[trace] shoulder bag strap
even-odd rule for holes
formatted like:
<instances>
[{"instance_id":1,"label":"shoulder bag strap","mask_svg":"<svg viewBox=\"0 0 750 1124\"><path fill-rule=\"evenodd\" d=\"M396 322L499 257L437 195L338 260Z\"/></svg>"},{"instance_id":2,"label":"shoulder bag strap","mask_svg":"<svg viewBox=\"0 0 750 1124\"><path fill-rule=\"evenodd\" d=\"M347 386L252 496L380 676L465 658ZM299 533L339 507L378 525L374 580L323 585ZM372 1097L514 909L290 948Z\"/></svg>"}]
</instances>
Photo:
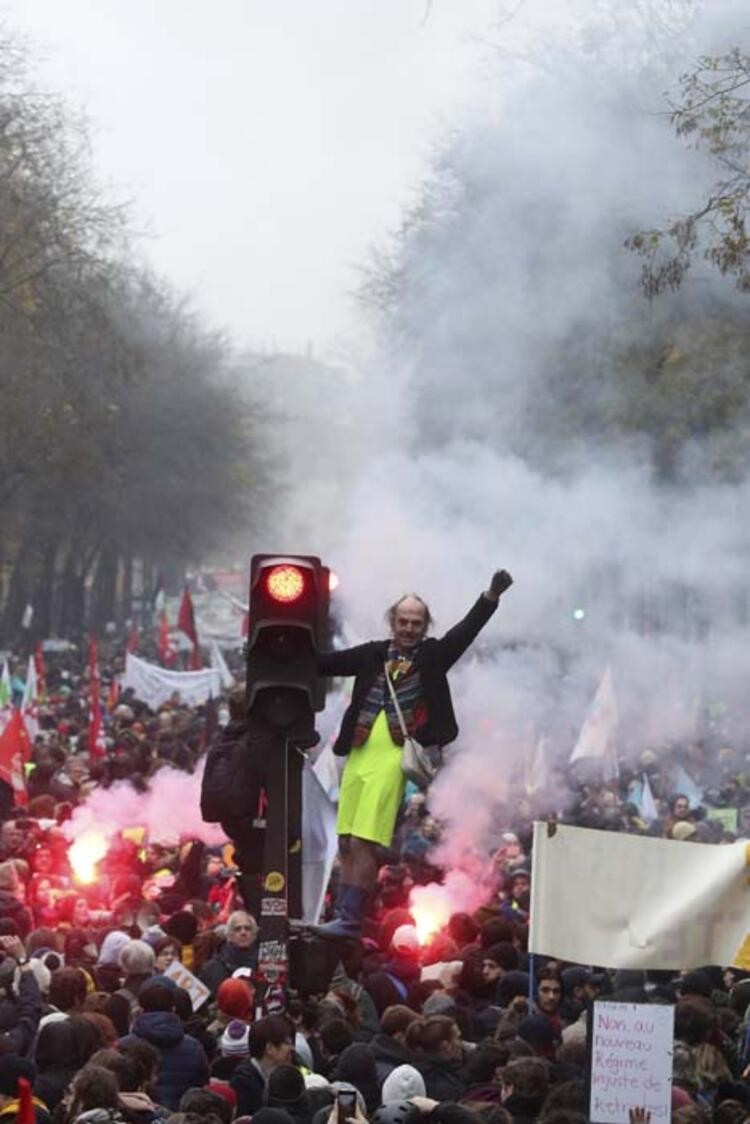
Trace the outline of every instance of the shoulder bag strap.
<instances>
[{"instance_id":1,"label":"shoulder bag strap","mask_svg":"<svg viewBox=\"0 0 750 1124\"><path fill-rule=\"evenodd\" d=\"M405 741L409 737L403 716L393 683L389 674L387 662L383 663L386 680L396 712L399 724Z\"/></svg>"}]
</instances>

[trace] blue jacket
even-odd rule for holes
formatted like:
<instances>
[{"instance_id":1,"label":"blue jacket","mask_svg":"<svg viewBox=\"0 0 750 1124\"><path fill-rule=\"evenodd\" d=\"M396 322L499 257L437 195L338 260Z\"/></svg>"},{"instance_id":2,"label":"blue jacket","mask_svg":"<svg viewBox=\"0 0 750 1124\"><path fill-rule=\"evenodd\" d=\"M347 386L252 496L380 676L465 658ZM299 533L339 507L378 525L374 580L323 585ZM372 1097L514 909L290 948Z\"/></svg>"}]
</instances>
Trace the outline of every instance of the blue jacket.
<instances>
[{"instance_id":1,"label":"blue jacket","mask_svg":"<svg viewBox=\"0 0 750 1124\"><path fill-rule=\"evenodd\" d=\"M198 1041L186 1034L178 1015L173 1012L154 1011L141 1013L136 1017L131 1034L120 1040L120 1045L128 1045L138 1038L147 1041L160 1053L160 1069L154 1092L154 1100L174 1111L178 1109L180 1098L187 1089L207 1085L209 1078L209 1066L204 1050Z\"/></svg>"}]
</instances>

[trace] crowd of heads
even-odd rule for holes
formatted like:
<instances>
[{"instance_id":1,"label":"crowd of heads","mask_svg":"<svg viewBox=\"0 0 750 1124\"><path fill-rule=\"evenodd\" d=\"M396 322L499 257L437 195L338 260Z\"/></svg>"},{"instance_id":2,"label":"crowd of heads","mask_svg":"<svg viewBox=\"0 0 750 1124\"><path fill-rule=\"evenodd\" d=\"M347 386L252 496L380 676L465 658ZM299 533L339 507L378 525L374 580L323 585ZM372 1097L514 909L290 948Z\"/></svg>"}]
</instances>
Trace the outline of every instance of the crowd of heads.
<instances>
[{"instance_id":1,"label":"crowd of heads","mask_svg":"<svg viewBox=\"0 0 750 1124\"><path fill-rule=\"evenodd\" d=\"M673 1117L681 1121L738 1123L750 1115L750 976L723 965L682 973L609 971L605 968L528 956L532 818L543 814L595 829L655 834L687 842L727 843L750 836L750 771L742 752L705 743L643 751L636 767L605 783L592 771L567 771L563 783L533 793L519 786L512 801L497 809L497 835L487 853L464 855L465 867L483 891L477 908L455 911L426 935L415 910L413 887L445 879L437 859L447 829L430 811L430 793L407 795L391 850L385 851L360 940L333 945L322 969L267 989L258 969L258 923L245 908L231 849L186 838L156 842L136 824L111 836L90 880L81 880L72 853L71 815L96 792L124 780L144 792L164 766L191 771L212 735L210 707L188 708L175 697L154 712L129 694L105 709L106 753L93 762L86 751L89 689L83 659L72 652L49 659L25 803L17 807L8 785L0 829L0 1117L12 1119L17 1097L28 1081L39 1120L107 1122L169 1120L185 1124L257 1118L257 1124L419 1124L420 1118L453 1124L508 1124L511 1120L577 1124L586 1119L586 1020L595 997L675 1005ZM118 664L102 652L103 702ZM238 696L227 700L235 717L242 717ZM336 870L326 901L336 898Z\"/></svg>"}]
</instances>

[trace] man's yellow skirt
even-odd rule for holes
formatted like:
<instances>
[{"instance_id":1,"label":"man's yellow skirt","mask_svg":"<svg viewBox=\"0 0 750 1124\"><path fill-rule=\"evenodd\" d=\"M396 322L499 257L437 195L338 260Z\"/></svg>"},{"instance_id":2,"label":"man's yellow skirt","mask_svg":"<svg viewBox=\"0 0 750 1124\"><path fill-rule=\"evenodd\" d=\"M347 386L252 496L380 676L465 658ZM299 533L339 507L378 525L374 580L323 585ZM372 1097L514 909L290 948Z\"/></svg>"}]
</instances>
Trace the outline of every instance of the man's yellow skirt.
<instances>
[{"instance_id":1,"label":"man's yellow skirt","mask_svg":"<svg viewBox=\"0 0 750 1124\"><path fill-rule=\"evenodd\" d=\"M393 741L387 721L385 711L381 710L376 718L366 742L360 747L350 749L342 778L339 799L337 829L338 835L351 835L378 843L386 847L390 846L397 816L403 798L405 778L401 768L402 748Z\"/></svg>"}]
</instances>

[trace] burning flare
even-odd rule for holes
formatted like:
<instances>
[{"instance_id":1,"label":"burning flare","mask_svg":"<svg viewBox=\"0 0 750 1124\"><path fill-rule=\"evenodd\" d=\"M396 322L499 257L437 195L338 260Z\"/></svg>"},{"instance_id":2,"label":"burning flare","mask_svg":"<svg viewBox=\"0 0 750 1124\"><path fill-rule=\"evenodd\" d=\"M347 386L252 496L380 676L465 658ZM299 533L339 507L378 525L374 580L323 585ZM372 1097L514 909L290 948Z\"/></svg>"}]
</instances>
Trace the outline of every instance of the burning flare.
<instances>
[{"instance_id":1,"label":"burning flare","mask_svg":"<svg viewBox=\"0 0 750 1124\"><path fill-rule=\"evenodd\" d=\"M106 855L108 844L104 834L94 829L86 831L73 842L68 853L75 881L82 884L88 884L94 882L97 877L97 863Z\"/></svg>"}]
</instances>

